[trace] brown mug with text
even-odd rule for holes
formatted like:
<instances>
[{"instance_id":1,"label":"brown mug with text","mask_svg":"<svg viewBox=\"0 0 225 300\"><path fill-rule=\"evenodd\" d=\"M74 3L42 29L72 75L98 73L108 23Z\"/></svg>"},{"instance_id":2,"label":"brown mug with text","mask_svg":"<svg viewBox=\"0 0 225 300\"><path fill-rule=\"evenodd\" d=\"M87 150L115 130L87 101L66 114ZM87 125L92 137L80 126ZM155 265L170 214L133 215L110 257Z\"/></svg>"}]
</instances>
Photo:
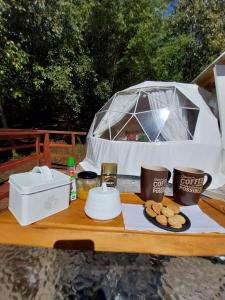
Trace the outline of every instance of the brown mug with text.
<instances>
[{"instance_id":1,"label":"brown mug with text","mask_svg":"<svg viewBox=\"0 0 225 300\"><path fill-rule=\"evenodd\" d=\"M198 203L201 193L211 184L212 180L212 179L211 175L201 170L187 167L175 167L173 173L173 195L174 201L182 205L193 205ZM206 177L206 182L205 180Z\"/></svg>"},{"instance_id":2,"label":"brown mug with text","mask_svg":"<svg viewBox=\"0 0 225 300\"><path fill-rule=\"evenodd\" d=\"M171 176L171 172L167 169L165 167L159 166L142 166L141 169L141 190L140 197L144 200L153 200L157 202L160 202L163 198L167 183L169 180Z\"/></svg>"}]
</instances>

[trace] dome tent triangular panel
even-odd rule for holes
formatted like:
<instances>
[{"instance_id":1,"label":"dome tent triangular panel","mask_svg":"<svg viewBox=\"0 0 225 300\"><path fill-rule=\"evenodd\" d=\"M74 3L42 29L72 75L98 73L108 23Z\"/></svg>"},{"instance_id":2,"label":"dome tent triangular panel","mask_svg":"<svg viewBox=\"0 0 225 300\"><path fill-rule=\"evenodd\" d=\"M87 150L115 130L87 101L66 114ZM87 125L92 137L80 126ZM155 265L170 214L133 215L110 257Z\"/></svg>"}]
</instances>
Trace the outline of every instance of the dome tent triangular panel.
<instances>
[{"instance_id":1,"label":"dome tent triangular panel","mask_svg":"<svg viewBox=\"0 0 225 300\"><path fill-rule=\"evenodd\" d=\"M108 102L107 100L107 104L106 102L105 104L100 110L100 112L105 111L107 111L111 104L115 96L114 96L110 98Z\"/></svg>"},{"instance_id":2,"label":"dome tent triangular panel","mask_svg":"<svg viewBox=\"0 0 225 300\"><path fill-rule=\"evenodd\" d=\"M113 99L108 109L109 111L120 112L128 112L132 113L134 110L138 95L134 93L135 94L117 93Z\"/></svg>"},{"instance_id":3,"label":"dome tent triangular panel","mask_svg":"<svg viewBox=\"0 0 225 300\"><path fill-rule=\"evenodd\" d=\"M107 111L101 111L97 113L96 112L95 118L93 124L94 126L93 127L94 131L97 129L99 124L105 115Z\"/></svg>"},{"instance_id":4,"label":"dome tent triangular panel","mask_svg":"<svg viewBox=\"0 0 225 300\"><path fill-rule=\"evenodd\" d=\"M132 115L131 114L119 113L115 113L113 114L118 115L117 118L118 120L114 125L110 126L111 134L111 139L114 140L115 140L120 133L132 117Z\"/></svg>"},{"instance_id":5,"label":"dome tent triangular panel","mask_svg":"<svg viewBox=\"0 0 225 300\"><path fill-rule=\"evenodd\" d=\"M150 106L149 102L148 93L144 92L141 92L138 97L136 108L136 113L141 112L148 111L150 110Z\"/></svg>"},{"instance_id":6,"label":"dome tent triangular panel","mask_svg":"<svg viewBox=\"0 0 225 300\"><path fill-rule=\"evenodd\" d=\"M172 170L176 166L180 165L198 168L213 174L217 173L220 166L219 162L221 153L221 139L217 120L211 112L204 100L197 85L172 82L154 82L148 81L137 85L116 93L104 107L108 109L105 114L98 123L97 127L92 124L88 136L88 144L86 158L81 164L85 169L91 169L100 172L102 162L118 162L118 171L120 174L135 175L140 176L140 172L142 164L161 165L166 167Z\"/></svg>"},{"instance_id":7,"label":"dome tent triangular panel","mask_svg":"<svg viewBox=\"0 0 225 300\"><path fill-rule=\"evenodd\" d=\"M175 94L174 96L174 100L177 106L177 107L190 108L197 108L197 106L189 99L178 89L177 89Z\"/></svg>"},{"instance_id":8,"label":"dome tent triangular panel","mask_svg":"<svg viewBox=\"0 0 225 300\"><path fill-rule=\"evenodd\" d=\"M180 108L172 110L171 110L165 123L160 133L161 135L164 139L164 141L170 141L168 140L179 141L192 140L193 138L188 129L187 109L184 110ZM196 124L196 119L194 125L195 128Z\"/></svg>"},{"instance_id":9,"label":"dome tent triangular panel","mask_svg":"<svg viewBox=\"0 0 225 300\"><path fill-rule=\"evenodd\" d=\"M142 128L140 124L134 115L128 120L128 121L119 133L114 139L116 141L123 141L121 140L128 141L135 141L139 140L139 137L145 135L145 133Z\"/></svg>"},{"instance_id":10,"label":"dome tent triangular panel","mask_svg":"<svg viewBox=\"0 0 225 300\"><path fill-rule=\"evenodd\" d=\"M150 111L146 112L137 114L137 118L146 132L151 142L155 142L161 131L168 117L169 113L170 112L166 109L156 109L158 110ZM156 123L156 119L157 117L157 121Z\"/></svg>"},{"instance_id":11,"label":"dome tent triangular panel","mask_svg":"<svg viewBox=\"0 0 225 300\"><path fill-rule=\"evenodd\" d=\"M151 110L153 110L157 108L168 108L168 106L172 105L174 106L173 102L174 100L175 88L173 87L166 88L160 89L156 87L147 90L150 106Z\"/></svg>"}]
</instances>

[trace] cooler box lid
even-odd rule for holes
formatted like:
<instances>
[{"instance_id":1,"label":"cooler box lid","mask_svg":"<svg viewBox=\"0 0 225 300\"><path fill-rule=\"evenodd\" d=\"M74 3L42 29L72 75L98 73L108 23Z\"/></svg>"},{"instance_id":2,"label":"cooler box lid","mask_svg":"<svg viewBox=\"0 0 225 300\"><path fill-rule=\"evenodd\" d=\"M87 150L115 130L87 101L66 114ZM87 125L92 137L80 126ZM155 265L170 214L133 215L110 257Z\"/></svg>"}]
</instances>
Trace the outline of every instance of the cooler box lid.
<instances>
[{"instance_id":1,"label":"cooler box lid","mask_svg":"<svg viewBox=\"0 0 225 300\"><path fill-rule=\"evenodd\" d=\"M34 167L32 171L10 175L9 179L9 183L15 186L21 194L30 194L50 189L65 185L70 184L70 177L67 175L63 174L63 173L53 169L49 169L46 165L41 167Z\"/></svg>"}]
</instances>

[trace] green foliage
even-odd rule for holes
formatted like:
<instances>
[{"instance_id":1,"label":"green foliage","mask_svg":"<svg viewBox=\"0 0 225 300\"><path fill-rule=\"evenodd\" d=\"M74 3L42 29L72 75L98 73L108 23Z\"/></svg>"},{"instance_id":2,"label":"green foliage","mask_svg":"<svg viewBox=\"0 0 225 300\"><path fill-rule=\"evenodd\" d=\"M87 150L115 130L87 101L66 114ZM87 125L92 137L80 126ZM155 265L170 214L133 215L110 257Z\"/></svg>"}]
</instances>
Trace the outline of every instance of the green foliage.
<instances>
[{"instance_id":1,"label":"green foliage","mask_svg":"<svg viewBox=\"0 0 225 300\"><path fill-rule=\"evenodd\" d=\"M160 64L162 71L163 79L168 80L177 80L189 82L191 81L225 49L225 0L200 0L196 1L180 0L177 5L173 14L169 17L164 30L166 32L167 36L161 48L157 51L155 56L156 70Z\"/></svg>"},{"instance_id":2,"label":"green foliage","mask_svg":"<svg viewBox=\"0 0 225 300\"><path fill-rule=\"evenodd\" d=\"M189 82L219 54L225 49L225 0L202 0L196 1L182 0L178 1L175 10L169 15L166 8L170 1L166 0L117 0L113 1L103 0L41 0L37 1L17 0L0 0L0 109L5 111L8 118L9 125L19 124L25 127L33 127L87 130L93 118L95 112L105 103L114 92L136 83L146 80L172 80Z\"/></svg>"},{"instance_id":3,"label":"green foliage","mask_svg":"<svg viewBox=\"0 0 225 300\"><path fill-rule=\"evenodd\" d=\"M86 38L90 52L93 57L95 69L99 80L103 80L108 79L113 92L137 82L154 76L151 66L151 57L158 45L161 25L163 21L162 12L165 8L168 1L156 1L144 0L136 1L132 0L128 1L123 1L119 0L111 1L104 0L102 1L95 1L95 5L92 9L86 34Z\"/></svg>"},{"instance_id":4,"label":"green foliage","mask_svg":"<svg viewBox=\"0 0 225 300\"><path fill-rule=\"evenodd\" d=\"M47 123L49 118L46 120L47 115L51 118L53 114L65 115L64 119L69 122L77 118L89 84L91 86L95 85L95 79L96 75L92 65L92 58L86 54L85 43L83 40L83 32L88 16L88 12L91 6L91 1L28 1L18 0L16 1L4 1L0 3L2 12L0 17L3 30L0 46L0 73L1 79L0 83L1 99L2 105L9 108L13 105L18 105L21 113L25 110L26 118L28 115L28 123L42 125L41 121ZM31 118L28 113L29 110Z\"/></svg>"},{"instance_id":5,"label":"green foliage","mask_svg":"<svg viewBox=\"0 0 225 300\"><path fill-rule=\"evenodd\" d=\"M181 82L185 80L184 73L187 74L190 70L190 66L188 62L191 58L191 50L194 46L194 41L192 37L186 34L181 34L176 37L172 37L165 41L162 47L156 50L155 54L152 61L153 66L155 71L156 77L163 81L181 81ZM192 78L190 73L189 78Z\"/></svg>"}]
</instances>

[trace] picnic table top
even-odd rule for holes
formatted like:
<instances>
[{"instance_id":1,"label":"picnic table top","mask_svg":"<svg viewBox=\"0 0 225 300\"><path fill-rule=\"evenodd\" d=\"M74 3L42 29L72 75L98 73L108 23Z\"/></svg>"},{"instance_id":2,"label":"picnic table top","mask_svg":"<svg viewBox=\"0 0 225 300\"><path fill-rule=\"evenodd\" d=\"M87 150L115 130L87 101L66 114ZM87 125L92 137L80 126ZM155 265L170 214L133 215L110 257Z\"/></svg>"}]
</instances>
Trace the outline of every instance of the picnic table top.
<instances>
[{"instance_id":1,"label":"picnic table top","mask_svg":"<svg viewBox=\"0 0 225 300\"><path fill-rule=\"evenodd\" d=\"M88 218L84 212L85 201L78 199L71 203L69 208L65 210L27 226L20 226L9 210L0 211L0 243L38 247L61 248L72 248L76 249L112 252L127 252L146 253L177 256L200 256L225 255L225 234L217 233L206 233L198 234L159 232L133 231L125 230L123 220L122 214L113 220L107 221L96 221ZM213 199L203 200L201 199L198 204L202 211L218 222L221 226L225 227L225 205L223 201ZM140 204L144 203L135 193L121 193L121 199L122 203ZM171 199L164 197L163 203L172 203Z\"/></svg>"}]
</instances>

